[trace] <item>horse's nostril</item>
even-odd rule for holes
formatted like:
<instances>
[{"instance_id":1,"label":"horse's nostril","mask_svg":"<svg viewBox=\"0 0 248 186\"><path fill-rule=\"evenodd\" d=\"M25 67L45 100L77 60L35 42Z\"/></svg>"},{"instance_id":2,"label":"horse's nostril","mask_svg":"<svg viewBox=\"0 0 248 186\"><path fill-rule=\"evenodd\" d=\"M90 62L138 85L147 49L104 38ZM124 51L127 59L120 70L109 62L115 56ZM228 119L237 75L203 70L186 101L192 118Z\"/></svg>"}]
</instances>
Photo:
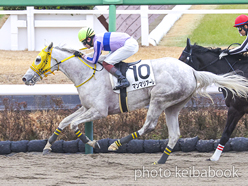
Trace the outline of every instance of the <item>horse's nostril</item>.
<instances>
[{"instance_id":1,"label":"horse's nostril","mask_svg":"<svg viewBox=\"0 0 248 186\"><path fill-rule=\"evenodd\" d=\"M24 76L22 79L23 82L26 82L26 78Z\"/></svg>"}]
</instances>

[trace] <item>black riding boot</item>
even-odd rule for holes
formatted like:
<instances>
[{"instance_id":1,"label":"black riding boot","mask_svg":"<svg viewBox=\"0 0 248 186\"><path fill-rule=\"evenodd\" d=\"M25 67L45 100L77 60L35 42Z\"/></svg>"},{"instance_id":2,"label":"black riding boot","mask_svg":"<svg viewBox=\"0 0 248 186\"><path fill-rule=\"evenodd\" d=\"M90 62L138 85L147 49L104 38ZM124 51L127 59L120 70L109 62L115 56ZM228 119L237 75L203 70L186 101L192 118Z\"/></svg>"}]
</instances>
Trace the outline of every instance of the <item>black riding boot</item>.
<instances>
[{"instance_id":1,"label":"black riding boot","mask_svg":"<svg viewBox=\"0 0 248 186\"><path fill-rule=\"evenodd\" d=\"M118 84L115 88L114 86L114 90L116 90L130 86L130 84L128 80L127 81L126 77L123 76L121 72L114 67L112 67L110 71L110 73L118 79L119 85Z\"/></svg>"}]
</instances>

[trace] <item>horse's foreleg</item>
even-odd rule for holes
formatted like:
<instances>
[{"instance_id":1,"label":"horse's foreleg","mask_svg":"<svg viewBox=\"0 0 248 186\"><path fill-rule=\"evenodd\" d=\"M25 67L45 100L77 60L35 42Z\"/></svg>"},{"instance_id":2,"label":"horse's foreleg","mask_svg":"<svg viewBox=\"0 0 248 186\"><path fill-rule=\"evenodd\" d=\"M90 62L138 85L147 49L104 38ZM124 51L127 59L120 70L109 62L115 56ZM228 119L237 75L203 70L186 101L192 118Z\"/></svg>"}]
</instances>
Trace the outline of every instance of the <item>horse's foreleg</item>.
<instances>
[{"instance_id":1,"label":"horse's foreleg","mask_svg":"<svg viewBox=\"0 0 248 186\"><path fill-rule=\"evenodd\" d=\"M232 107L230 107L228 111L228 116L226 124L224 131L220 140L220 143L216 149L214 153L210 159L212 161L218 161L221 155L225 145L228 141L238 122L245 113L243 111L239 111Z\"/></svg>"},{"instance_id":2,"label":"horse's foreleg","mask_svg":"<svg viewBox=\"0 0 248 186\"><path fill-rule=\"evenodd\" d=\"M97 141L95 140L92 141L79 130L78 127L79 124L91 121L102 118L102 117L106 117L106 114L105 116L100 113L99 111L94 108L91 108L79 116L74 119L73 120L71 123L71 129L74 130L74 131L76 135L82 142L91 146L94 148L100 149L100 147Z\"/></svg>"},{"instance_id":3,"label":"horse's foreleg","mask_svg":"<svg viewBox=\"0 0 248 186\"><path fill-rule=\"evenodd\" d=\"M46 145L43 150L43 153L44 155L50 153L52 144L54 143L59 135L65 127L69 125L72 121L74 119L79 115L85 112L86 110L86 108L85 107L81 107L81 108L77 110L77 111L63 119L60 123L58 127L52 135L48 140Z\"/></svg>"}]
</instances>

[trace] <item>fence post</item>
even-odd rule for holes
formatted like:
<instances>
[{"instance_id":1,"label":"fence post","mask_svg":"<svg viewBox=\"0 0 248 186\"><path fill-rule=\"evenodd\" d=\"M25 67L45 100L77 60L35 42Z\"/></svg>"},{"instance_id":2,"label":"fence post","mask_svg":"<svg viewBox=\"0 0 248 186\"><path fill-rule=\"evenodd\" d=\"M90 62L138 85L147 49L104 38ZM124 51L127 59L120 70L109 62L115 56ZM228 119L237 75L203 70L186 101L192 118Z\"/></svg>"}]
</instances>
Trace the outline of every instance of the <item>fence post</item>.
<instances>
[{"instance_id":1,"label":"fence post","mask_svg":"<svg viewBox=\"0 0 248 186\"><path fill-rule=\"evenodd\" d=\"M11 50L18 50L18 26L17 28L18 22L18 15L10 15L11 27L11 31L10 29L11 35L11 40L10 38L11 46Z\"/></svg>"},{"instance_id":2,"label":"fence post","mask_svg":"<svg viewBox=\"0 0 248 186\"><path fill-rule=\"evenodd\" d=\"M90 122L86 122L85 125L85 135L91 140L93 140L93 123L92 121ZM93 147L92 147L87 144L85 144L85 154L93 154Z\"/></svg>"},{"instance_id":3,"label":"fence post","mask_svg":"<svg viewBox=\"0 0 248 186\"><path fill-rule=\"evenodd\" d=\"M141 15L140 13L141 19L141 42L142 46L149 46L149 40L148 42L149 34L149 27L148 12L148 5L142 5L141 7L140 5Z\"/></svg>"},{"instance_id":4,"label":"fence post","mask_svg":"<svg viewBox=\"0 0 248 186\"><path fill-rule=\"evenodd\" d=\"M109 32L115 32L116 30L116 6L114 5L109 5Z\"/></svg>"},{"instance_id":5,"label":"fence post","mask_svg":"<svg viewBox=\"0 0 248 186\"><path fill-rule=\"evenodd\" d=\"M34 24L34 7L32 6L28 6L27 8L26 6L27 12L27 31L28 47L28 51L34 51L35 49L35 39Z\"/></svg>"}]
</instances>

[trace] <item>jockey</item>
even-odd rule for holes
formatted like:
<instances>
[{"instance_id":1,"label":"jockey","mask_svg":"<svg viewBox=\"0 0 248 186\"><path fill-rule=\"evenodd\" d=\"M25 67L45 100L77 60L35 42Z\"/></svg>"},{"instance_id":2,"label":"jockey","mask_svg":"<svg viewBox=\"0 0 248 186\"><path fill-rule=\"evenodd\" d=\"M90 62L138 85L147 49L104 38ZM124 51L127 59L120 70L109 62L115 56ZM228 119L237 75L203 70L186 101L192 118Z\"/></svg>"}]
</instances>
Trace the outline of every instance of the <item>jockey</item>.
<instances>
[{"instance_id":1,"label":"jockey","mask_svg":"<svg viewBox=\"0 0 248 186\"><path fill-rule=\"evenodd\" d=\"M101 56L101 51L110 51L110 53L105 59L102 64L105 69L114 76L118 79L119 84L115 87L114 86L114 90L117 90L122 88L127 87L130 85L129 81L123 76L121 72L114 67L114 64L121 62L121 61L126 59L134 54L138 51L139 47L137 41L125 33L115 32L107 32L99 34L95 34L94 30L91 28L87 27L83 27L78 33L78 37L85 47L89 48L94 47L94 53L92 58L86 55L84 55L80 56L90 63L96 64L98 61L100 54Z\"/></svg>"},{"instance_id":2,"label":"jockey","mask_svg":"<svg viewBox=\"0 0 248 186\"><path fill-rule=\"evenodd\" d=\"M238 30L241 36L247 36L248 26L248 16L242 14L235 19L235 23L234 28L235 26ZM248 48L248 37L246 37L245 41L239 46L233 49L229 50L225 50L219 55L219 59L220 59L224 56L228 55L232 55L244 52L247 52Z\"/></svg>"}]
</instances>

